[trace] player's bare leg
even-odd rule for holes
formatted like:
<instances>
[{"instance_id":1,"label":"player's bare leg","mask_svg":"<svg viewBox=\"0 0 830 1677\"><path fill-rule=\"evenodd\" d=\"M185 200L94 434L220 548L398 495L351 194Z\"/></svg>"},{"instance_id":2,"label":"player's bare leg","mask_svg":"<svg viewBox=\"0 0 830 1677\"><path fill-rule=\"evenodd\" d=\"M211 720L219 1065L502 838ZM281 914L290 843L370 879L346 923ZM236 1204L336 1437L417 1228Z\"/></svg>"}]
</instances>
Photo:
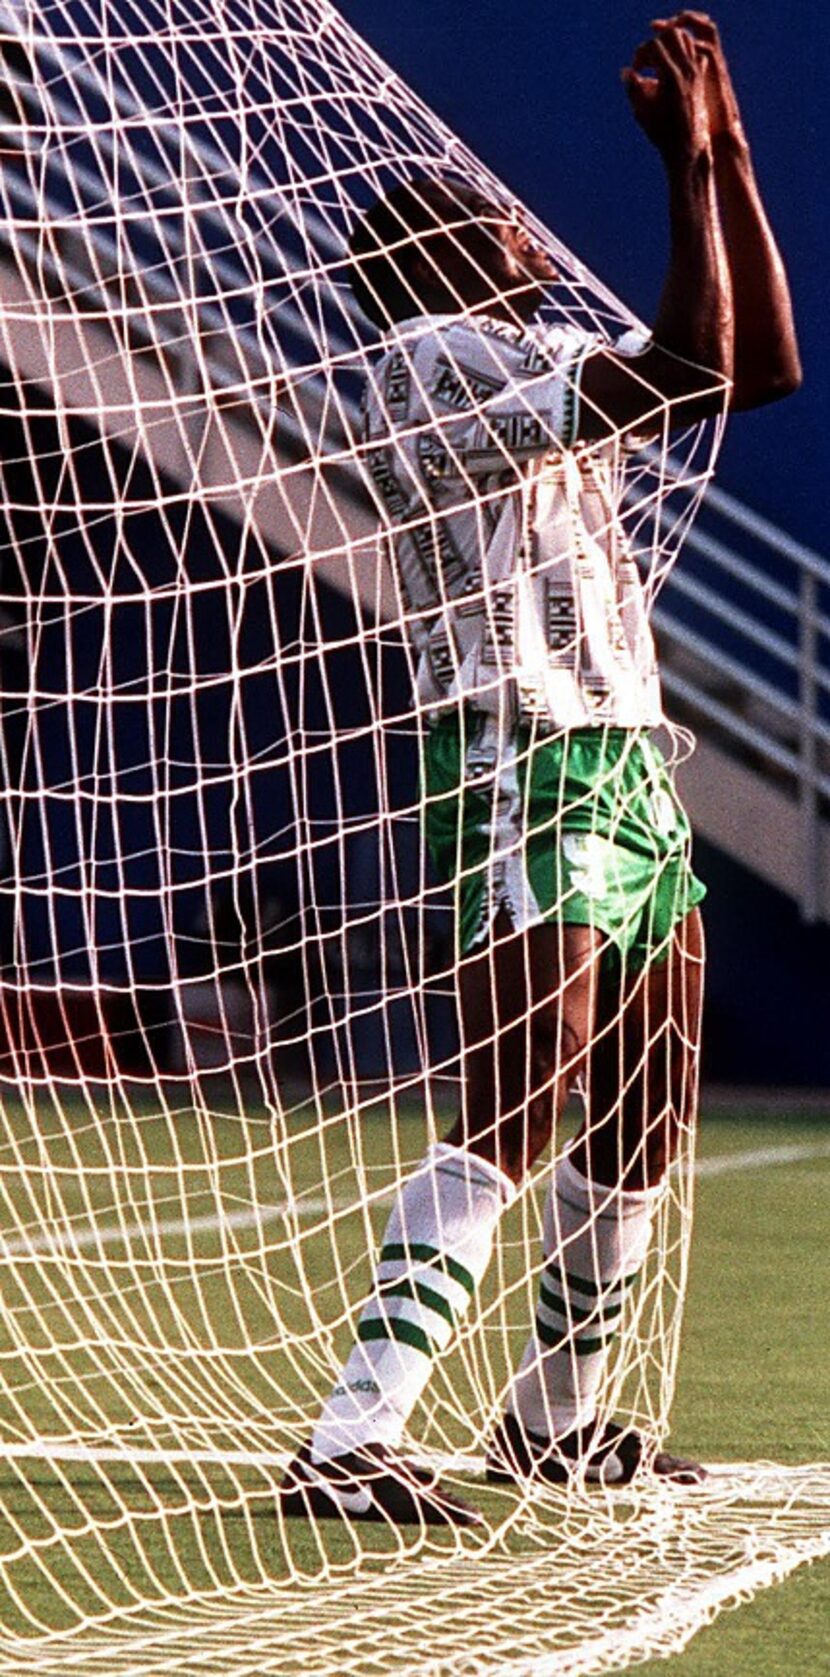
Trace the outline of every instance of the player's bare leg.
<instances>
[{"instance_id":1,"label":"player's bare leg","mask_svg":"<svg viewBox=\"0 0 830 1677\"><path fill-rule=\"evenodd\" d=\"M654 1205L682 1133L694 1124L697 1057L702 996L703 936L696 910L675 929L667 959L649 966L625 983L601 985L596 1007L594 1040L586 1065L589 1112L577 1142L557 1165L546 1213L544 1267L535 1327L513 1385L506 1414L496 1436L490 1462L494 1479L532 1475L559 1483L578 1465L591 1477L619 1483L632 1477L644 1456L640 1435L609 1422L601 1431L597 1416L599 1391L628 1288L642 1265L650 1238ZM704 1475L698 1465L659 1453L650 1463L651 1471L680 1483L697 1483Z\"/></svg>"},{"instance_id":2,"label":"player's bare leg","mask_svg":"<svg viewBox=\"0 0 830 1677\"><path fill-rule=\"evenodd\" d=\"M486 950L467 958L460 972L459 990L463 1075L462 1111L445 1141L493 1163L517 1185L551 1140L554 1124L590 1050L597 997L601 934L587 926L545 924L517 934L503 909L497 918Z\"/></svg>"},{"instance_id":3,"label":"player's bare leg","mask_svg":"<svg viewBox=\"0 0 830 1677\"><path fill-rule=\"evenodd\" d=\"M667 959L649 965L617 990L603 985L598 998L595 1039L588 1065L588 1118L570 1155L577 1168L595 1182L635 1190L658 1187L677 1152L681 1134L693 1128L696 1120L697 1072L703 992L704 940L700 913L695 908L675 929Z\"/></svg>"}]
</instances>

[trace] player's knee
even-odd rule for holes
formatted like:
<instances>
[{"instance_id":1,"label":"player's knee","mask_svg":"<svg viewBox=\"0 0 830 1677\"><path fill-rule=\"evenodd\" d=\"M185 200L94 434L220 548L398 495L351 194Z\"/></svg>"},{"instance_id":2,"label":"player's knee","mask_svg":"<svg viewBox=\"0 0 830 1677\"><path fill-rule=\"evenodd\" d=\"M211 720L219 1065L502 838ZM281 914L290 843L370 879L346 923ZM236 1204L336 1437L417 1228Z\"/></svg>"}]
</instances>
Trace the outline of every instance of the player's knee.
<instances>
[{"instance_id":1,"label":"player's knee","mask_svg":"<svg viewBox=\"0 0 830 1677\"><path fill-rule=\"evenodd\" d=\"M587 1046L580 1032L566 1019L559 1018L552 1010L540 1011L533 1021L529 1045L530 1094L551 1090L563 1083L568 1086L582 1065Z\"/></svg>"}]
</instances>

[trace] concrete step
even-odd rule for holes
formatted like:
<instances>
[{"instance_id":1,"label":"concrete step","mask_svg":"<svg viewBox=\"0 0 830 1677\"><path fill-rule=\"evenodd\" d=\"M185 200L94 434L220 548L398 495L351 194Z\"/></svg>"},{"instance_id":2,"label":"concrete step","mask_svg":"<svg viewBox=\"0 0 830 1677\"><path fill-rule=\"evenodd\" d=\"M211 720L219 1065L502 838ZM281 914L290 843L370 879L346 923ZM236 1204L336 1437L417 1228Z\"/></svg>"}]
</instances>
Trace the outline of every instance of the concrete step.
<instances>
[{"instance_id":1,"label":"concrete step","mask_svg":"<svg viewBox=\"0 0 830 1677\"><path fill-rule=\"evenodd\" d=\"M696 832L776 888L802 904L806 918L830 923L830 822L823 820L811 826L796 796L713 741L702 736L693 755L677 768L677 786Z\"/></svg>"}]
</instances>

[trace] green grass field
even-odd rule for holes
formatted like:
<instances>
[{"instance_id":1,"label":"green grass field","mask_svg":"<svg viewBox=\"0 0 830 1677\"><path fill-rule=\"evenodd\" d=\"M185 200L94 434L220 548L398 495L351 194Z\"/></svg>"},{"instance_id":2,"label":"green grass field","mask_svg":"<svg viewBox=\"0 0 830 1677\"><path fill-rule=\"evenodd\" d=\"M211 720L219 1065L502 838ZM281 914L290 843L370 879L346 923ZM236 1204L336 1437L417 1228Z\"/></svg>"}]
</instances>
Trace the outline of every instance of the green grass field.
<instances>
[{"instance_id":1,"label":"green grass field","mask_svg":"<svg viewBox=\"0 0 830 1677\"><path fill-rule=\"evenodd\" d=\"M828 1213L830 1178L830 1128L826 1119L739 1116L710 1119L702 1127L701 1159L785 1146L827 1149L826 1154L705 1177L699 1182L691 1274L673 1426L675 1444L712 1460L830 1461L830 1373ZM726 1674L730 1677L778 1677L829 1672L830 1560L802 1570L700 1633L686 1652L669 1663L679 1677ZM644 1670L667 1669L655 1661Z\"/></svg>"},{"instance_id":2,"label":"green grass field","mask_svg":"<svg viewBox=\"0 0 830 1677\"><path fill-rule=\"evenodd\" d=\"M8 1259L0 1338L3 1375L0 1421L6 1441L21 1440L29 1430L142 1448L181 1445L202 1455L243 1448L272 1454L298 1435L330 1377L319 1350L322 1336L338 1355L350 1336L344 1310L366 1290L367 1246L386 1218L383 1197L398 1170L423 1151L423 1125L416 1117L399 1125L397 1151L381 1111L358 1126L338 1118L320 1128L301 1111L275 1150L267 1122L216 1118L208 1127L189 1113L96 1123L79 1108L66 1119L42 1109L37 1129L11 1105L0 1155L0 1234ZM830 1354L823 1312L828 1294L827 1189L830 1137L828 1120L736 1113L703 1122L695 1238L673 1434L678 1449L714 1461L773 1460L789 1465L830 1458ZM5 1555L12 1594L3 1618L11 1632L68 1628L76 1609L95 1617L104 1602L128 1609L134 1590L149 1600L160 1577L193 1590L225 1578L229 1584L354 1565L354 1537L330 1525L323 1535L298 1523L282 1535L273 1516L274 1471L264 1467L94 1465L8 1460L0 1470L0 1556ZM680 1677L715 1671L749 1677L824 1670L830 1563L820 1563L719 1619L673 1661ZM441 1440L454 1448L469 1443L463 1416L481 1402L481 1369L461 1361L449 1370L454 1406L442 1419ZM488 1279L490 1299L506 1282L521 1307L520 1244L507 1230L503 1268ZM274 1369L273 1299L297 1335L295 1356ZM288 1180L295 1203L298 1246L292 1251L276 1237ZM379 1564L398 1544L390 1533L374 1530L369 1545ZM504 1510L497 1494L471 1481L470 1491L497 1519ZM378 1196L366 1221L347 1210L359 1188ZM357 1670L344 1643L341 1671ZM766 1155L781 1147L792 1151L784 1162ZM166 1533L155 1514L160 1503L168 1514ZM515 1352L494 1344L494 1358ZM72 1541L54 1542L56 1526Z\"/></svg>"}]
</instances>

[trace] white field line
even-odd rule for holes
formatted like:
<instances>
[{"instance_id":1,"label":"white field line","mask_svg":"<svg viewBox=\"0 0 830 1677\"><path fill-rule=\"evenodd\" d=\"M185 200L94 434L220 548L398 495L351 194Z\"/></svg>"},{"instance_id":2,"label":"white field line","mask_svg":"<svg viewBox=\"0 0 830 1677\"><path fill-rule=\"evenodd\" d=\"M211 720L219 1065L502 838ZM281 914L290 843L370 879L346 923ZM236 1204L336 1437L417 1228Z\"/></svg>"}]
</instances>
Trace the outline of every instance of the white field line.
<instances>
[{"instance_id":1,"label":"white field line","mask_svg":"<svg viewBox=\"0 0 830 1677\"><path fill-rule=\"evenodd\" d=\"M111 1445L88 1446L43 1439L20 1444L3 1445L0 1460L27 1460L90 1463L111 1463L120 1461L133 1465L181 1467L207 1466L238 1467L284 1472L293 1456L290 1452L205 1449L160 1449L133 1447L119 1440ZM809 1498L811 1492L823 1505L827 1503L827 1488L830 1481L830 1461L789 1466L765 1460L760 1462L719 1462L707 1464L707 1485L700 1494L703 1498L725 1480L748 1496L754 1491L764 1498L785 1500L792 1495L792 1487L801 1481ZM467 1474L484 1477L486 1457L426 1450L418 1459L442 1474ZM624 1501L630 1494L629 1488L623 1486L618 1494Z\"/></svg>"},{"instance_id":2,"label":"white field line","mask_svg":"<svg viewBox=\"0 0 830 1677\"><path fill-rule=\"evenodd\" d=\"M232 1211L218 1216L214 1213L174 1219L141 1221L103 1227L92 1225L38 1237L20 1236L9 1239L0 1238L0 1260L21 1257L37 1258L79 1252L96 1247L154 1240L166 1236L197 1235L202 1232L243 1230L290 1218L317 1217L328 1212L344 1213L354 1208L355 1201L320 1196ZM726 1154L695 1163L694 1174L699 1178L801 1162L807 1159L830 1157L830 1141L774 1146ZM391 1203L392 1194L385 1188L367 1196L362 1203L381 1206Z\"/></svg>"},{"instance_id":3,"label":"white field line","mask_svg":"<svg viewBox=\"0 0 830 1677\"><path fill-rule=\"evenodd\" d=\"M121 1441L112 1445L90 1446L56 1443L44 1439L24 1444L3 1445L0 1451L0 1461L26 1459L84 1463L124 1461L132 1465L190 1466L219 1465L224 1467L233 1466L284 1471L291 1458L289 1452L194 1449L157 1450L149 1448L134 1448ZM468 1458L464 1458L466 1471L477 1471L477 1463L471 1468ZM484 1461L482 1457L480 1470L484 1472Z\"/></svg>"},{"instance_id":4,"label":"white field line","mask_svg":"<svg viewBox=\"0 0 830 1677\"><path fill-rule=\"evenodd\" d=\"M355 1200L309 1196L277 1204L264 1203L256 1207L222 1214L209 1213L173 1219L151 1220L105 1226L89 1224L76 1230L70 1229L38 1238L23 1236L7 1239L0 1236L0 1261L7 1257L43 1257L63 1253L69 1254L93 1247L153 1240L161 1236L187 1235L218 1230L247 1229L280 1220L318 1216L328 1212L343 1213L355 1208ZM366 1195L360 1204L390 1205L394 1195L385 1187Z\"/></svg>"},{"instance_id":5,"label":"white field line","mask_svg":"<svg viewBox=\"0 0 830 1677\"><path fill-rule=\"evenodd\" d=\"M761 1168L782 1164L796 1163L806 1159L830 1156L830 1142L795 1144L794 1143L737 1153L721 1155L695 1162L694 1173L696 1177L716 1176L734 1171Z\"/></svg>"},{"instance_id":6,"label":"white field line","mask_svg":"<svg viewBox=\"0 0 830 1677\"><path fill-rule=\"evenodd\" d=\"M175 1219L140 1221L103 1227L88 1225L77 1230L69 1230L36 1239L24 1236L0 1240L0 1260L9 1257L44 1257L62 1253L69 1254L100 1246L127 1244L140 1240L152 1241L160 1236L186 1235L215 1230L245 1229L285 1218L292 1212L296 1215L320 1214L329 1203L321 1199L276 1205L264 1205L254 1210L233 1211L219 1216L213 1213Z\"/></svg>"}]
</instances>

